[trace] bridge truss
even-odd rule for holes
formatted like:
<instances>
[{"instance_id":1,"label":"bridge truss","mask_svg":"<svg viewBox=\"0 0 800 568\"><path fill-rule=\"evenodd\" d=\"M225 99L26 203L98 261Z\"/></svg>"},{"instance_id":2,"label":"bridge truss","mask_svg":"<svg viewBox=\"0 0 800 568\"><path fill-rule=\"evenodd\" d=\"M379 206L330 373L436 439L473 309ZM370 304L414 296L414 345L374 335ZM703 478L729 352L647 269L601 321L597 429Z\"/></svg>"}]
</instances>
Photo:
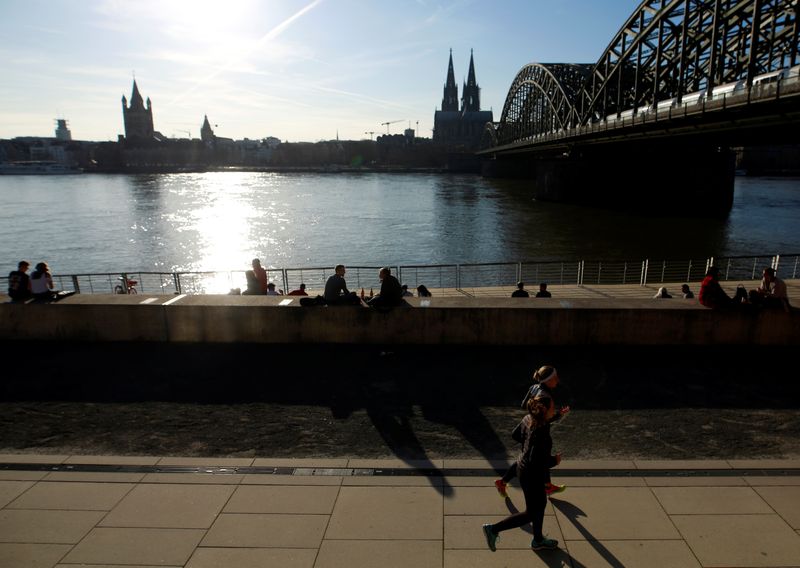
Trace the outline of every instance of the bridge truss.
<instances>
[{"instance_id":1,"label":"bridge truss","mask_svg":"<svg viewBox=\"0 0 800 568\"><path fill-rule=\"evenodd\" d=\"M800 0L644 0L617 33L594 65L574 64L528 64L517 74L508 92L499 124L487 126L487 142L493 146L501 146L559 130L590 124L632 109L649 109L661 104L680 105L683 98L708 96L729 84L732 91L740 83L749 88L755 79L766 74L798 65L798 13Z\"/></svg>"}]
</instances>

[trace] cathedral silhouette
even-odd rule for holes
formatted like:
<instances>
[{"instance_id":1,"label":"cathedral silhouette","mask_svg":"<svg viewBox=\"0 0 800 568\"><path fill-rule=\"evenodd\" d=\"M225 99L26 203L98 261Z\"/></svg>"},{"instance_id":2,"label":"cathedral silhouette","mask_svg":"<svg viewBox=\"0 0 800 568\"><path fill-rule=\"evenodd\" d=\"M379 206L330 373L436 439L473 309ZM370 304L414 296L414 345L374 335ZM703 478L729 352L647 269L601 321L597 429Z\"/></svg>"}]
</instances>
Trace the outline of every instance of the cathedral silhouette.
<instances>
[{"instance_id":1,"label":"cathedral silhouette","mask_svg":"<svg viewBox=\"0 0 800 568\"><path fill-rule=\"evenodd\" d=\"M459 108L458 88L455 80L451 48L446 81L444 86L441 110L435 111L433 140L444 145L470 150L478 148L483 132L485 124L493 121L493 111L482 111L480 107L480 88L477 83L476 79L473 55L471 50L468 76L463 85L460 109Z\"/></svg>"}]
</instances>

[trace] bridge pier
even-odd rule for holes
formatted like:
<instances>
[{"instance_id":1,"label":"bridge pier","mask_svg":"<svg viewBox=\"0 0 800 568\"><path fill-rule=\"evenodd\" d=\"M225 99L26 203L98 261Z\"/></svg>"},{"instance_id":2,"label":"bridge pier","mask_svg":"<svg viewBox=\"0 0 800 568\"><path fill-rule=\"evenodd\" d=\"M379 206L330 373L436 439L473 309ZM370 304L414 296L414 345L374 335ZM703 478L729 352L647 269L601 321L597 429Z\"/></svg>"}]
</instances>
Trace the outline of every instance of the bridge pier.
<instances>
[{"instance_id":1,"label":"bridge pier","mask_svg":"<svg viewBox=\"0 0 800 568\"><path fill-rule=\"evenodd\" d=\"M483 171L486 176L531 179L535 198L543 201L581 203L599 206L707 216L724 216L731 210L733 200L735 156L731 149L691 145L677 147L673 145L640 143L585 146L556 154L536 156L521 154L500 157L485 164Z\"/></svg>"}]
</instances>

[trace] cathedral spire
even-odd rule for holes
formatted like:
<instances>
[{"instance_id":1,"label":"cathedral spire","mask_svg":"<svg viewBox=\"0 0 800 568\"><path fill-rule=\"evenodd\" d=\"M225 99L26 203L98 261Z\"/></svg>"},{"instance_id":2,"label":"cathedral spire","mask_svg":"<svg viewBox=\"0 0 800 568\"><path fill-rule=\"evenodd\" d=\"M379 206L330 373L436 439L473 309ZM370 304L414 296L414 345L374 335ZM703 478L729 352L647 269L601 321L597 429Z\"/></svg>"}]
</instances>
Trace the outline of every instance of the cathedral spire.
<instances>
[{"instance_id":1,"label":"cathedral spire","mask_svg":"<svg viewBox=\"0 0 800 568\"><path fill-rule=\"evenodd\" d=\"M471 50L469 68L467 82L467 87L473 87L477 86L475 75L473 55L472 48Z\"/></svg>"},{"instance_id":2,"label":"cathedral spire","mask_svg":"<svg viewBox=\"0 0 800 568\"><path fill-rule=\"evenodd\" d=\"M480 89L477 83L475 73L473 54L471 49L469 68L467 80L465 81L462 93L462 111L473 112L480 111Z\"/></svg>"},{"instance_id":3,"label":"cathedral spire","mask_svg":"<svg viewBox=\"0 0 800 568\"><path fill-rule=\"evenodd\" d=\"M458 111L458 88L455 81L452 56L452 50L451 48L449 59L447 77L443 92L442 111Z\"/></svg>"}]
</instances>

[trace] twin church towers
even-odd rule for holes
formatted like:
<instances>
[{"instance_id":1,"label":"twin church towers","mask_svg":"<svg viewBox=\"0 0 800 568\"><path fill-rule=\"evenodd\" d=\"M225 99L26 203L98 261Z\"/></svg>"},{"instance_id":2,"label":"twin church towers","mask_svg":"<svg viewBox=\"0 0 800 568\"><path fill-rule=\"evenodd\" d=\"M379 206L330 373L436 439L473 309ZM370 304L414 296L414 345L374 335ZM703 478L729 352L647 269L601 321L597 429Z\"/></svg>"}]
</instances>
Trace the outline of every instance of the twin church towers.
<instances>
[{"instance_id":1,"label":"twin church towers","mask_svg":"<svg viewBox=\"0 0 800 568\"><path fill-rule=\"evenodd\" d=\"M435 111L433 138L435 142L454 147L460 147L464 149L475 149L479 146L485 125L493 120L493 111L482 111L480 107L480 88L477 83L476 78L473 55L471 51L467 78L464 82L459 106L458 87L455 81L452 53L451 49L449 59L447 76L443 91L441 110Z\"/></svg>"}]
</instances>

